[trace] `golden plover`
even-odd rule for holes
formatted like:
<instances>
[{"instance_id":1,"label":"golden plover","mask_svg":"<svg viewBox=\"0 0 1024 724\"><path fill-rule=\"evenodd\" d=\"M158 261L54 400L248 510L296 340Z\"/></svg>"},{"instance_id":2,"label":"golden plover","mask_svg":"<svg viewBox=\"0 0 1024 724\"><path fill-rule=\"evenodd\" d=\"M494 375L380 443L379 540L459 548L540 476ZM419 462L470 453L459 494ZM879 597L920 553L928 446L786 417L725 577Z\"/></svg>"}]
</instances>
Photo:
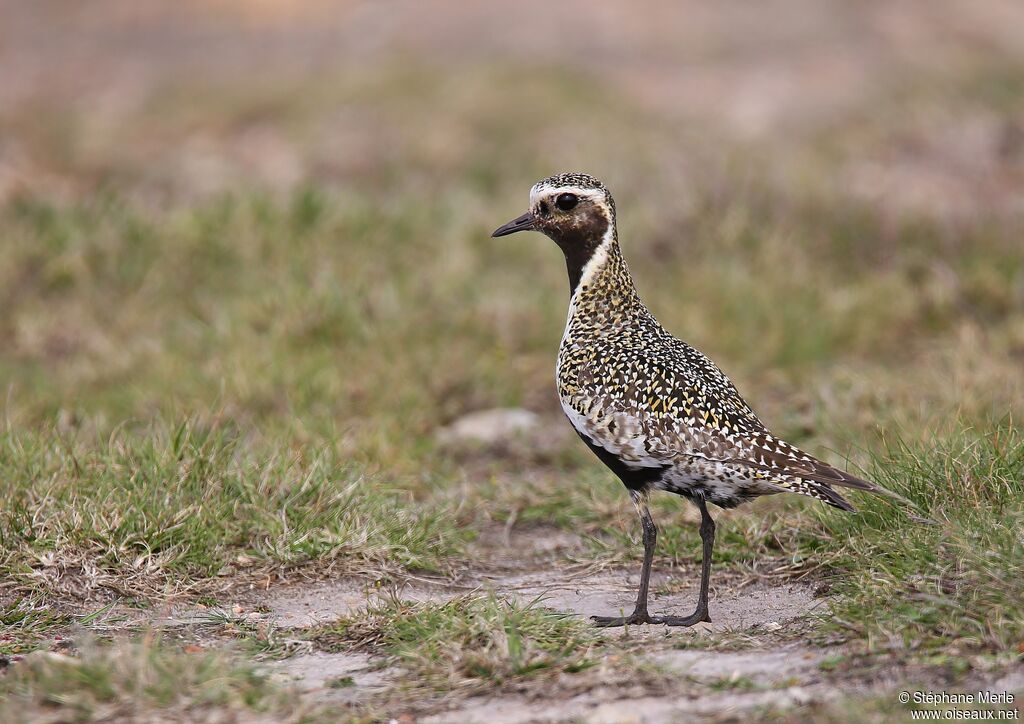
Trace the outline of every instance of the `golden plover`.
<instances>
[{"instance_id":1,"label":"golden plover","mask_svg":"<svg viewBox=\"0 0 1024 724\"><path fill-rule=\"evenodd\" d=\"M565 255L571 294L566 325L557 356L556 383L562 408L582 440L627 486L642 523L644 553L636 609L627 617L592 617L601 626L647 623L687 626L709 620L708 592L715 528L707 503L729 509L758 496L790 491L809 496L849 512L854 509L832 486L887 493L883 488L826 464L772 435L741 397L733 384L708 357L666 331L641 301L620 250L617 236L615 203L603 183L583 173L565 173L542 180L530 189L530 211L493 231L494 238L528 230L543 232L559 246ZM648 612L648 589L657 531L646 501L653 490L673 492L692 501L700 511L703 552L699 598L695 612L688 616L651 616Z\"/></svg>"}]
</instances>

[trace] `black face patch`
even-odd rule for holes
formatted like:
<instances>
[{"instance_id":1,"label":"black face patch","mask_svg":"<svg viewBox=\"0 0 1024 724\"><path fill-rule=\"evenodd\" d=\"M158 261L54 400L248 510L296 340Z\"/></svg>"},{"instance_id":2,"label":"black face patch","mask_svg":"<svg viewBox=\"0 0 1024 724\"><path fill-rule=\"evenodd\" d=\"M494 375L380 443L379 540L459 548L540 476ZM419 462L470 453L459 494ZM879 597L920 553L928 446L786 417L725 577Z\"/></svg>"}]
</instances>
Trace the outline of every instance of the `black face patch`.
<instances>
[{"instance_id":1,"label":"black face patch","mask_svg":"<svg viewBox=\"0 0 1024 724\"><path fill-rule=\"evenodd\" d=\"M559 245L565 257L570 284L570 293L575 290L581 278L583 269L603 241L611 223L601 208L592 203L580 203L579 198L569 214L553 217L540 223L540 229Z\"/></svg>"}]
</instances>

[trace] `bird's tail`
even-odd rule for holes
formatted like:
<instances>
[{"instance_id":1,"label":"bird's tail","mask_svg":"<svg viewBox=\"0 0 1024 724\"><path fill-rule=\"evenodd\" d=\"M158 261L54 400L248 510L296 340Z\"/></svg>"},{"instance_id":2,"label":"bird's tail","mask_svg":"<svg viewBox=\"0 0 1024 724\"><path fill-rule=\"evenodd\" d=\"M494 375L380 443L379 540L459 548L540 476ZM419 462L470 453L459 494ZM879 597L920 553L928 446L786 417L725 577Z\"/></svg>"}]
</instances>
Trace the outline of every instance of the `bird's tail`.
<instances>
[{"instance_id":1,"label":"bird's tail","mask_svg":"<svg viewBox=\"0 0 1024 724\"><path fill-rule=\"evenodd\" d=\"M863 479L846 472L828 466L836 476L822 481L829 485L838 486L865 491L889 497L911 507L917 508L916 504L903 496L888 489L874 482Z\"/></svg>"},{"instance_id":2,"label":"bird's tail","mask_svg":"<svg viewBox=\"0 0 1024 724\"><path fill-rule=\"evenodd\" d=\"M938 525L937 521L923 515L921 509L917 504L905 497L888 489L877 483L860 478L849 473L832 468L839 475L839 479L830 480L828 484L850 488L888 497L903 504L918 513L908 513L909 517L916 522L920 523Z\"/></svg>"},{"instance_id":3,"label":"bird's tail","mask_svg":"<svg viewBox=\"0 0 1024 724\"><path fill-rule=\"evenodd\" d=\"M757 470L762 478L784 490L813 497L842 510L855 513L855 509L834 487L854 489L888 497L920 513L919 507L908 499L876 483L840 470L788 445L785 455L779 453L763 455L764 464L755 464L744 460L746 465ZM935 522L917 515L911 515L914 519L923 522Z\"/></svg>"}]
</instances>

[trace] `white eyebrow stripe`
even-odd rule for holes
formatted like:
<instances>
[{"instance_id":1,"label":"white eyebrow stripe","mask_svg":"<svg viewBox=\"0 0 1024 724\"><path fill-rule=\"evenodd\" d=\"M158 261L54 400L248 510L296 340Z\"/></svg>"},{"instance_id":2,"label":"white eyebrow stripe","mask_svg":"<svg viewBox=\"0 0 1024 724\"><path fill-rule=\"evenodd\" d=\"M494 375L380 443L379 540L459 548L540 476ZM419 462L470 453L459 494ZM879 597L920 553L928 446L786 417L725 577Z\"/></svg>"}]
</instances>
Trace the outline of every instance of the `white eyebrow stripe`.
<instances>
[{"instance_id":1,"label":"white eyebrow stripe","mask_svg":"<svg viewBox=\"0 0 1024 724\"><path fill-rule=\"evenodd\" d=\"M561 193L572 193L580 197L603 202L605 198L605 193L601 190L576 186L553 186L542 184L536 184L531 188L530 195L530 204L531 208L542 194L548 192L557 190Z\"/></svg>"}]
</instances>

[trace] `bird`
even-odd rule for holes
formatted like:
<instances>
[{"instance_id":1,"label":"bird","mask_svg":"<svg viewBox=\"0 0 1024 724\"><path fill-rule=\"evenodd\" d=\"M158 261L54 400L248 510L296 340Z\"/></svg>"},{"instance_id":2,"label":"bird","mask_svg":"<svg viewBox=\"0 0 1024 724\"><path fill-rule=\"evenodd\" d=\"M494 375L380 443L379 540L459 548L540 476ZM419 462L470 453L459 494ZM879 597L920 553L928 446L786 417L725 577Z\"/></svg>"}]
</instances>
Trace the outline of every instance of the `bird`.
<instances>
[{"instance_id":1,"label":"bird","mask_svg":"<svg viewBox=\"0 0 1024 724\"><path fill-rule=\"evenodd\" d=\"M575 172L556 174L532 185L528 211L492 232L494 238L532 230L549 236L564 253L570 291L567 319L557 356L556 381L558 398L565 415L583 442L625 484L640 519L644 552L635 607L629 616L592 616L593 622L602 627L647 624L687 627L710 621L708 597L716 524L707 506L729 509L761 496L789 492L811 497L846 512L855 509L835 488L839 487L897 496L879 485L838 469L772 434L737 391L730 379L705 354L669 333L642 302L619 245L615 201L603 183L590 175ZM658 531L649 509L650 495L658 490L676 494L692 502L699 511L702 546L701 578L696 609L688 616L649 614L649 584Z\"/></svg>"}]
</instances>

